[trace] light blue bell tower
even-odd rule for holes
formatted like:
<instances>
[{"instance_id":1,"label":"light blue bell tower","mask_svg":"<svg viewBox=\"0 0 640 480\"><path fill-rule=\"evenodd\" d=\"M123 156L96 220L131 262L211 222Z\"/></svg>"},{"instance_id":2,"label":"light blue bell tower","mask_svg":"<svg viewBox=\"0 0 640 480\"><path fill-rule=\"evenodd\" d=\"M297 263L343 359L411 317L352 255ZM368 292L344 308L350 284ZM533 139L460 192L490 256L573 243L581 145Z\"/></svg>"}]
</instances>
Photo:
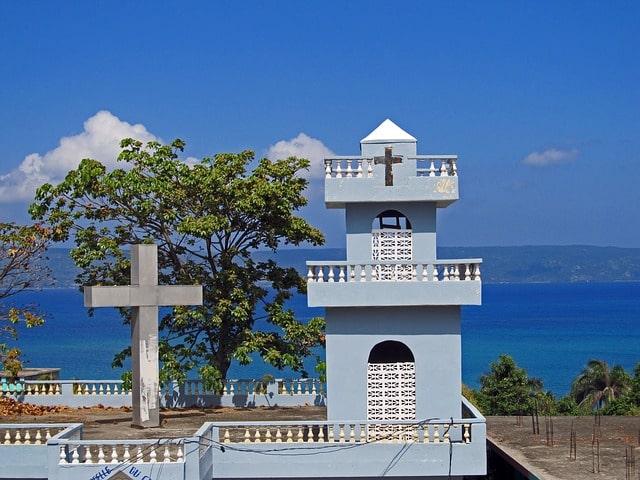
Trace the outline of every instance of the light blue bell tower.
<instances>
[{"instance_id":1,"label":"light blue bell tower","mask_svg":"<svg viewBox=\"0 0 640 480\"><path fill-rule=\"evenodd\" d=\"M344 209L346 216L346 261L308 261L308 302L310 307L326 307L326 339L328 420L360 419L370 421L439 419L460 418L463 412L461 393L461 341L460 318L461 305L479 305L481 301L481 259L438 260L436 253L437 238L436 219L438 209L447 207L459 199L457 155L417 155L417 139L387 119L360 141L360 155L325 158L325 203L327 207Z\"/></svg>"}]
</instances>

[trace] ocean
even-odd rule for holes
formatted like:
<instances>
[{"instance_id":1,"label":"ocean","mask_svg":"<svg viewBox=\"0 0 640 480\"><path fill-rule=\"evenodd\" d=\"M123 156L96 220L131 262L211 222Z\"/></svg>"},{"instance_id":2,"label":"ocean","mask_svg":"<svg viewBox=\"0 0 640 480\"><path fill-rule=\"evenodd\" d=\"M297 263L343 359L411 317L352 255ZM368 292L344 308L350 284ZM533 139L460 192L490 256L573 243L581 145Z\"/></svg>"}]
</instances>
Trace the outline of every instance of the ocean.
<instances>
[{"instance_id":1,"label":"ocean","mask_svg":"<svg viewBox=\"0 0 640 480\"><path fill-rule=\"evenodd\" d=\"M463 382L477 388L481 375L487 371L491 362L501 353L509 354L532 376L542 379L546 388L559 395L567 394L571 381L591 358L603 359L612 364L620 364L630 371L640 359L640 283L609 283L519 284L483 284L483 306L462 308L462 322ZM109 308L97 309L91 318L83 306L81 293L76 289L49 289L23 292L13 300L16 305L37 305L47 316L45 327L21 330L19 343L28 367L61 367L61 379L106 379L119 378L121 371L110 366L114 354L129 345L129 327L122 325L118 312ZM258 378L267 373L287 377L295 374L287 371L280 372L256 359L250 366L232 365L229 378ZM322 309L306 307L306 296L297 296L289 303L300 319L306 319L324 314ZM310 375L314 375L315 358L305 362Z\"/></svg>"}]
</instances>

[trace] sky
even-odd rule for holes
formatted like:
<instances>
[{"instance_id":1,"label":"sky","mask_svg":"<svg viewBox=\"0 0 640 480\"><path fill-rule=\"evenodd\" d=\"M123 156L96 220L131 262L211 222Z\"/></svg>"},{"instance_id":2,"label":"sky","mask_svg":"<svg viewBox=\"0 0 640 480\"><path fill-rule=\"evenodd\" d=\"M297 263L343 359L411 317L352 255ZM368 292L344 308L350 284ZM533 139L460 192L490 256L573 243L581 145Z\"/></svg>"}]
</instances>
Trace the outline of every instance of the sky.
<instances>
[{"instance_id":1,"label":"sky","mask_svg":"<svg viewBox=\"0 0 640 480\"><path fill-rule=\"evenodd\" d=\"M325 232L329 247L344 246L344 220L341 211L327 211L322 203L322 156L359 154L359 141L387 117L418 139L418 153L458 153L461 200L438 213L438 243L447 246L591 244L640 248L640 2L150 2L34 2L2 2L0 16L0 219L27 222L26 208L37 184L59 181L86 156L113 165L120 138L131 135L144 140L181 138L187 142L185 159L253 148L258 156L301 155L311 159L309 204L303 215Z\"/></svg>"}]
</instances>

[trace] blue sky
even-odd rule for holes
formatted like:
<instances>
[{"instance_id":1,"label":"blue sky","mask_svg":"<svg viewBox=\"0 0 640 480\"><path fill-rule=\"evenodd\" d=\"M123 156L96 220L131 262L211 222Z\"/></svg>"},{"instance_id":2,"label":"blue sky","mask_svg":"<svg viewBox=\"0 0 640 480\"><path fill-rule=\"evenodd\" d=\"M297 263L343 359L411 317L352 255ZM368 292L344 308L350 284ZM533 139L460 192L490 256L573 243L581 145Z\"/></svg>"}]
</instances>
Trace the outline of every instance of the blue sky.
<instances>
[{"instance_id":1,"label":"blue sky","mask_svg":"<svg viewBox=\"0 0 640 480\"><path fill-rule=\"evenodd\" d=\"M438 224L440 245L582 244L640 246L640 154L640 9L637 2L274 2L56 2L16 2L0 6L0 210L3 218L23 220L30 187L40 179L56 180L86 152L108 156L114 147L106 145L120 133L137 132L149 138L182 138L188 142L187 155L195 157L250 148L264 156L281 140L281 147L308 149L312 158L326 151L357 155L359 140L388 116L418 139L419 153L458 153L462 200L440 214ZM322 180L313 180L308 218L325 230L330 246L343 245L342 215L324 210L321 200Z\"/></svg>"}]
</instances>

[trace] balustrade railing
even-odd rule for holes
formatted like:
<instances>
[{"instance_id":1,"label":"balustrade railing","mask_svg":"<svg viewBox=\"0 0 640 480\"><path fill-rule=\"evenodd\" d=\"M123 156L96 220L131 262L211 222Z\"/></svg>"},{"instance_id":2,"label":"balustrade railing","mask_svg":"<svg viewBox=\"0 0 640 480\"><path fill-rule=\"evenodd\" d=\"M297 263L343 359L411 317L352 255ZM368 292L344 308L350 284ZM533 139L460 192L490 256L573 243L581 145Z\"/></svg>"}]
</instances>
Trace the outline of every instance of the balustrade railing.
<instances>
[{"instance_id":1,"label":"balustrade railing","mask_svg":"<svg viewBox=\"0 0 640 480\"><path fill-rule=\"evenodd\" d=\"M23 425L13 424L9 424L0 426L0 443L4 445L43 445L54 436L63 431L65 427L55 426L31 425L27 424Z\"/></svg>"},{"instance_id":2,"label":"balustrade railing","mask_svg":"<svg viewBox=\"0 0 640 480\"><path fill-rule=\"evenodd\" d=\"M132 440L122 441L88 440L59 440L59 464L118 464L125 463L129 464L146 463L184 463L184 439L166 440Z\"/></svg>"},{"instance_id":3,"label":"balustrade railing","mask_svg":"<svg viewBox=\"0 0 640 480\"><path fill-rule=\"evenodd\" d=\"M475 420L436 420L427 422L389 421L334 422L329 421L303 422L263 422L259 424L226 422L213 424L218 428L219 437L218 441L222 443L404 443L408 442L423 443L448 443L453 441L461 443L469 443L472 438L472 426Z\"/></svg>"},{"instance_id":4,"label":"balustrade railing","mask_svg":"<svg viewBox=\"0 0 640 480\"><path fill-rule=\"evenodd\" d=\"M18 395L51 396L67 394L78 395L129 395L131 390L125 388L121 380L24 380L15 382L3 382L0 386L0 394L9 395Z\"/></svg>"},{"instance_id":5,"label":"balustrade railing","mask_svg":"<svg viewBox=\"0 0 640 480\"><path fill-rule=\"evenodd\" d=\"M438 260L434 262L384 261L365 263L355 263L344 261L327 262L323 261L313 261L307 262L308 269L307 278L308 283L331 283L397 281L437 282L460 281L481 281L480 265L482 260L476 259L466 259L464 260Z\"/></svg>"},{"instance_id":6,"label":"balustrade railing","mask_svg":"<svg viewBox=\"0 0 640 480\"><path fill-rule=\"evenodd\" d=\"M372 158L353 156L343 156L339 157L325 158L325 178L370 178L375 176L374 164L374 159ZM438 176L445 177L458 175L456 155L421 155L407 158L402 161L415 163L415 174L420 177L423 176L434 177Z\"/></svg>"}]
</instances>

